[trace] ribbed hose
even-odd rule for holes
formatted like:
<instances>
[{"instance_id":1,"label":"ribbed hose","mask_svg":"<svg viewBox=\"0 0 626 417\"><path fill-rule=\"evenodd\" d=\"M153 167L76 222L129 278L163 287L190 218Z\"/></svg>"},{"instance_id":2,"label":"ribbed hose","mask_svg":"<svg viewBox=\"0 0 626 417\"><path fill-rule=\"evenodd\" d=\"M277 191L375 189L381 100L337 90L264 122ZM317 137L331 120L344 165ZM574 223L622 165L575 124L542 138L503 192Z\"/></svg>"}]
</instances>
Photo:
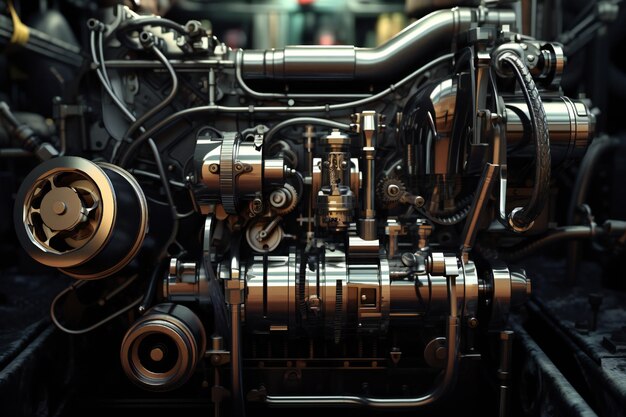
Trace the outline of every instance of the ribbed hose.
<instances>
[{"instance_id":1,"label":"ribbed hose","mask_svg":"<svg viewBox=\"0 0 626 417\"><path fill-rule=\"evenodd\" d=\"M535 145L536 159L535 182L531 198L525 206L514 209L509 215L509 224L518 231L524 231L531 227L535 219L541 214L549 195L551 168L550 144L547 118L543 104L537 88L527 67L517 55L512 52L505 52L497 58L502 62L509 64L519 83L529 110L531 124Z\"/></svg>"},{"instance_id":2,"label":"ribbed hose","mask_svg":"<svg viewBox=\"0 0 626 417\"><path fill-rule=\"evenodd\" d=\"M419 209L420 214L424 215L427 219L433 222L433 223L445 226L449 226L454 225L459 223L466 218L469 213L471 209L474 196L474 192L459 201L456 205L455 212L450 215L439 215L431 213L423 209Z\"/></svg>"}]
</instances>

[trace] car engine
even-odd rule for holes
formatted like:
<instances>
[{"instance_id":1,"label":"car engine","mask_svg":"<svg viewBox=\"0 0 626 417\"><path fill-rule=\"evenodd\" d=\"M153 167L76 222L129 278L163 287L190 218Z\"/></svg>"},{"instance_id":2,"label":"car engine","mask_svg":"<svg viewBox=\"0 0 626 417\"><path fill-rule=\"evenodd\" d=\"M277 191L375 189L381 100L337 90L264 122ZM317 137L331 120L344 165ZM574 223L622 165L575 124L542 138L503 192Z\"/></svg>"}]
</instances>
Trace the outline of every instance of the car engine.
<instances>
[{"instance_id":1,"label":"car engine","mask_svg":"<svg viewBox=\"0 0 626 417\"><path fill-rule=\"evenodd\" d=\"M268 409L355 408L448 414L473 402L486 415L592 415L576 390L559 403L582 401L578 413L541 411L540 393L556 376L542 377L540 365L527 365L534 336L523 324L546 312L539 291L550 262L565 262L556 271L601 265L582 254L588 240L610 260L620 256L626 233L626 221L605 208L591 214L589 170L598 170L598 154L617 149L619 140L606 135L601 104L563 83L582 32L542 39L524 30L520 15L525 2L487 1L429 11L380 46L304 45L265 49L230 48L203 20L174 20L124 5L86 7L75 23L81 33L54 37L23 23L17 6L8 1L0 34L8 50L3 64L26 68L29 88L18 71L11 75L0 104L2 195L10 204L6 241L19 256L2 261L6 277L13 271L45 275L52 295L39 298L50 308L51 334L73 364L74 393L99 381L90 398L119 398L142 407L193 405L216 415L266 413ZM586 25L615 21L619 8L617 2L599 2ZM594 293L588 297L596 321L602 298ZM581 333L594 336L595 320ZM562 280L555 291L563 296L568 290ZM598 406L598 415L614 415Z\"/></svg>"}]
</instances>

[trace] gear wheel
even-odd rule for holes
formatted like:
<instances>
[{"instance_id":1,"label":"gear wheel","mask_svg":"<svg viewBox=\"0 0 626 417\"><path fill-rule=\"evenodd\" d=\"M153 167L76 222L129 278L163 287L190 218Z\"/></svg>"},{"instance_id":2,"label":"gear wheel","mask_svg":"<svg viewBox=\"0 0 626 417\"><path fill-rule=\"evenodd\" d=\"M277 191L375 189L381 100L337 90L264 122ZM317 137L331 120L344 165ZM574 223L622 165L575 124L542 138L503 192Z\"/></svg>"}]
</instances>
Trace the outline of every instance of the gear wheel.
<instances>
[{"instance_id":1,"label":"gear wheel","mask_svg":"<svg viewBox=\"0 0 626 417\"><path fill-rule=\"evenodd\" d=\"M283 187L276 190L271 193L269 198L269 202L276 215L283 216L291 212L296 208L299 198L298 193L293 185L286 183Z\"/></svg>"},{"instance_id":2,"label":"gear wheel","mask_svg":"<svg viewBox=\"0 0 626 417\"><path fill-rule=\"evenodd\" d=\"M400 179L388 177L380 181L378 188L378 192L379 196L383 202L388 203L394 203L399 202L406 190L404 183Z\"/></svg>"}]
</instances>

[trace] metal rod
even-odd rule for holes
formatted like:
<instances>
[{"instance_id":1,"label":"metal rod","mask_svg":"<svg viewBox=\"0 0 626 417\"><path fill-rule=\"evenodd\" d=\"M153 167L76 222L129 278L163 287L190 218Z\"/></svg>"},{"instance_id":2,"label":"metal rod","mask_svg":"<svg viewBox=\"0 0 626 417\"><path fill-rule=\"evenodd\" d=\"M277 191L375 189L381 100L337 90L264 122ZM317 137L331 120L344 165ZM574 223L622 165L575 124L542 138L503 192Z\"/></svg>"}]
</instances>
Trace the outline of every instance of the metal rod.
<instances>
[{"instance_id":1,"label":"metal rod","mask_svg":"<svg viewBox=\"0 0 626 417\"><path fill-rule=\"evenodd\" d=\"M498 377L500 381L499 396L499 417L509 417L510 399L510 388L512 355L513 342L514 332L510 330L500 331L500 366L498 370Z\"/></svg>"},{"instance_id":2,"label":"metal rod","mask_svg":"<svg viewBox=\"0 0 626 417\"><path fill-rule=\"evenodd\" d=\"M463 243L461 247L461 251L464 256L470 252L474 244L478 230L478 223L489 199L496 175L499 166L489 163L487 163L484 168L482 176L478 187L478 191L475 195L471 210L467 218L468 219L465 224L463 234Z\"/></svg>"}]
</instances>

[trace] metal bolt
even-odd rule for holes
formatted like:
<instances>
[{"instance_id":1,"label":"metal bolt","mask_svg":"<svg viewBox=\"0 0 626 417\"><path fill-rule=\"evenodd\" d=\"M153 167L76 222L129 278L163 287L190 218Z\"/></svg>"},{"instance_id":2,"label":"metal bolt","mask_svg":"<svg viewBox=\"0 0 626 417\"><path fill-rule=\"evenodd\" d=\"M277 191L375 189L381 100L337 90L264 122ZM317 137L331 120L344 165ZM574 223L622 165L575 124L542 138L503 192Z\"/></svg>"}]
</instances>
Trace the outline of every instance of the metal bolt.
<instances>
[{"instance_id":1,"label":"metal bolt","mask_svg":"<svg viewBox=\"0 0 626 417\"><path fill-rule=\"evenodd\" d=\"M414 266L416 264L417 260L415 254L408 252L406 252L401 255L401 260L404 265L408 267Z\"/></svg>"},{"instance_id":2,"label":"metal bolt","mask_svg":"<svg viewBox=\"0 0 626 417\"><path fill-rule=\"evenodd\" d=\"M527 56L527 60L530 62L534 62L536 57L534 55L530 54L528 55Z\"/></svg>"},{"instance_id":3,"label":"metal bolt","mask_svg":"<svg viewBox=\"0 0 626 417\"><path fill-rule=\"evenodd\" d=\"M60 215L64 214L66 212L66 208L67 208L65 203L61 201L57 201L53 203L52 209L55 214Z\"/></svg>"},{"instance_id":4,"label":"metal bolt","mask_svg":"<svg viewBox=\"0 0 626 417\"><path fill-rule=\"evenodd\" d=\"M280 190L275 190L270 196L270 201L272 205L273 206L279 208L284 206L287 202L287 197L284 191Z\"/></svg>"},{"instance_id":5,"label":"metal bolt","mask_svg":"<svg viewBox=\"0 0 626 417\"><path fill-rule=\"evenodd\" d=\"M261 199L257 197L252 201L251 210L254 214L260 214L263 209L263 203Z\"/></svg>"},{"instance_id":6,"label":"metal bolt","mask_svg":"<svg viewBox=\"0 0 626 417\"><path fill-rule=\"evenodd\" d=\"M475 317L470 317L468 320L468 326L473 329L478 327L479 323L477 318Z\"/></svg>"},{"instance_id":7,"label":"metal bolt","mask_svg":"<svg viewBox=\"0 0 626 417\"><path fill-rule=\"evenodd\" d=\"M158 347L156 347L150 351L150 357L153 361L157 362L161 361L164 357L164 353L162 349Z\"/></svg>"},{"instance_id":8,"label":"metal bolt","mask_svg":"<svg viewBox=\"0 0 626 417\"><path fill-rule=\"evenodd\" d=\"M425 203L425 199L421 196L416 196L414 200L414 205L417 207L422 207Z\"/></svg>"},{"instance_id":9,"label":"metal bolt","mask_svg":"<svg viewBox=\"0 0 626 417\"><path fill-rule=\"evenodd\" d=\"M218 172L219 170L219 165L214 163L209 165L209 172L214 174Z\"/></svg>"}]
</instances>

